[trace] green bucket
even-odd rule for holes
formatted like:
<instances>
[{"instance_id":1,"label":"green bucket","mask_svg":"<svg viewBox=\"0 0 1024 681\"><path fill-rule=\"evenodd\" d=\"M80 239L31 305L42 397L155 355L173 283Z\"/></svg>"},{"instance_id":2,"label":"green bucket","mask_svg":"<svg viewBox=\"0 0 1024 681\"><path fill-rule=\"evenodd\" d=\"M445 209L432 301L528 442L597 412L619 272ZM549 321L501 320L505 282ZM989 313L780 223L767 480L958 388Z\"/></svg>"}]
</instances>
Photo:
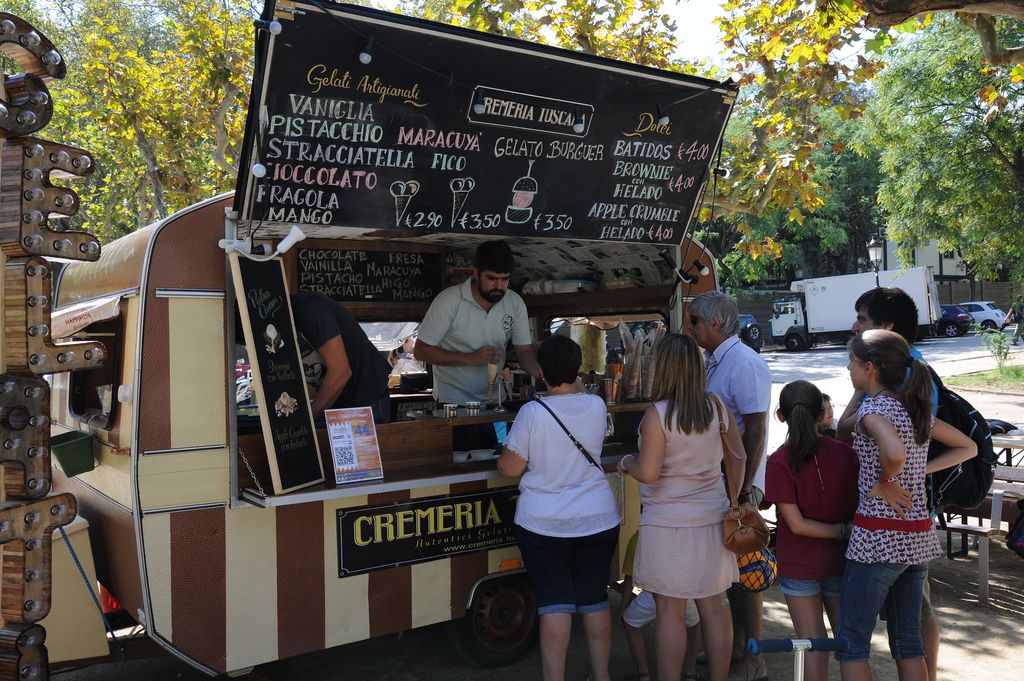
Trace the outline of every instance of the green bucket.
<instances>
[{"instance_id":1,"label":"green bucket","mask_svg":"<svg viewBox=\"0 0 1024 681\"><path fill-rule=\"evenodd\" d=\"M72 477L94 469L93 438L91 434L78 431L70 431L51 437L50 444L51 451L60 468L67 477Z\"/></svg>"}]
</instances>

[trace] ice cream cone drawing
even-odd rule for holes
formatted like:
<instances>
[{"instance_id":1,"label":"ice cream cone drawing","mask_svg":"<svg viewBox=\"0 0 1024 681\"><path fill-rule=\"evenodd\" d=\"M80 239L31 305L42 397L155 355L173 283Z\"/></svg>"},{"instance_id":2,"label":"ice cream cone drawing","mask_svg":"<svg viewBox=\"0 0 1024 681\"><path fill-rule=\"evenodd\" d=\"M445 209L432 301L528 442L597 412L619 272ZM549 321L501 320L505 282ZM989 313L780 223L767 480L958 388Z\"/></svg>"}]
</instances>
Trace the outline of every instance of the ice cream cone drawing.
<instances>
[{"instance_id":1,"label":"ice cream cone drawing","mask_svg":"<svg viewBox=\"0 0 1024 681\"><path fill-rule=\"evenodd\" d=\"M527 174L519 178L514 184L512 189L513 193L511 204L506 207L505 216L506 223L521 224L529 221L532 216L532 209L531 204L538 190L538 185L536 181L531 175L534 160L530 160Z\"/></svg>"},{"instance_id":2,"label":"ice cream cone drawing","mask_svg":"<svg viewBox=\"0 0 1024 681\"><path fill-rule=\"evenodd\" d=\"M407 181L395 181L390 186L390 193L394 197L395 201L396 227L402 227L402 219L412 198L419 191L420 183L414 179Z\"/></svg>"},{"instance_id":3,"label":"ice cream cone drawing","mask_svg":"<svg viewBox=\"0 0 1024 681\"><path fill-rule=\"evenodd\" d=\"M487 363L488 379L487 400L489 401L492 399L496 382L497 372L497 365L493 363Z\"/></svg>"},{"instance_id":4,"label":"ice cream cone drawing","mask_svg":"<svg viewBox=\"0 0 1024 681\"><path fill-rule=\"evenodd\" d=\"M453 205L451 223L453 229L463 208L469 193L475 188L475 180L472 178L455 178L450 181L449 185L453 195Z\"/></svg>"}]
</instances>

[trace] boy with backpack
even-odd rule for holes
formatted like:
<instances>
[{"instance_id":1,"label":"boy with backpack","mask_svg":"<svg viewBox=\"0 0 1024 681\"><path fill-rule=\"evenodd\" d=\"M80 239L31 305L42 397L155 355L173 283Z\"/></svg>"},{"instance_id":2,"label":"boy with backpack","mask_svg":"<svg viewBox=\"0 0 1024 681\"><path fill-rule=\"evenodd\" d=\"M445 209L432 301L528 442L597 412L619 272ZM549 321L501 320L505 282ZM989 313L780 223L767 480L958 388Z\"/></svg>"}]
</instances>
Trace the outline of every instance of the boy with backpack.
<instances>
[{"instance_id":1,"label":"boy with backpack","mask_svg":"<svg viewBox=\"0 0 1024 681\"><path fill-rule=\"evenodd\" d=\"M932 376L932 413L943 419L972 438L978 446L977 465L965 468L963 460L942 456L940 445L929 451L927 472L932 475L932 483L942 490L945 481L955 476L964 478L956 485L972 488L966 496L976 495L976 489L984 486L981 499L991 483L994 466L990 467L989 456L994 457L987 425L982 417L964 400L945 388L934 371L929 366ZM917 335L918 309L912 298L901 289L893 287L879 287L863 293L855 303L856 320L851 329L856 334L872 329L884 329L894 331L902 335L909 345L911 357L928 365L914 344ZM940 630L930 602L930 591L926 574L922 607L921 632L929 681L936 681ZM852 443L858 408L864 397L863 392L857 390L839 421L837 439ZM944 490L944 494L956 496L951 482ZM989 468L988 483L984 482L985 468ZM961 470L977 475L960 475ZM943 474L947 469L952 472Z\"/></svg>"}]
</instances>

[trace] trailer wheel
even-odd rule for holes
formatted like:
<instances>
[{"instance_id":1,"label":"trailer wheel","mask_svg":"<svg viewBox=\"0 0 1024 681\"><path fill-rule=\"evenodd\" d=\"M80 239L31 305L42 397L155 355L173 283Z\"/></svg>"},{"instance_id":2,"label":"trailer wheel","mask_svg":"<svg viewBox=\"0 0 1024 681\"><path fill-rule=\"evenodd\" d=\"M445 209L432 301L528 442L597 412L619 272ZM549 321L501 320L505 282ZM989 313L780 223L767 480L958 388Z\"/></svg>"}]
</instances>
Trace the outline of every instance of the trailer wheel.
<instances>
[{"instance_id":1,"label":"trailer wheel","mask_svg":"<svg viewBox=\"0 0 1024 681\"><path fill-rule=\"evenodd\" d=\"M479 585L464 618L452 621L450 630L452 645L461 658L471 665L490 668L508 665L520 659L532 646L537 638L538 620L535 597L525 575L515 574L495 578Z\"/></svg>"},{"instance_id":2,"label":"trailer wheel","mask_svg":"<svg viewBox=\"0 0 1024 681\"><path fill-rule=\"evenodd\" d=\"M794 333L795 334L790 334L785 337L784 344L787 350L792 351L799 351L805 349L805 342L799 335Z\"/></svg>"}]
</instances>

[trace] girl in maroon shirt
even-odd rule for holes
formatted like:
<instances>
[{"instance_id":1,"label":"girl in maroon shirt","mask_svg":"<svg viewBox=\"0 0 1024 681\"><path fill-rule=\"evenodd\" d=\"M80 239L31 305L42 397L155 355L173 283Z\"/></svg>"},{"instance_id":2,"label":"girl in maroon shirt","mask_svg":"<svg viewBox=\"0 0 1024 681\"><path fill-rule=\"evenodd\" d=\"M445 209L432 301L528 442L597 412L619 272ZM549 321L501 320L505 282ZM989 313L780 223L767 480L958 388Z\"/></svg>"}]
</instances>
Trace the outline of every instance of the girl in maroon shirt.
<instances>
[{"instance_id":1,"label":"girl in maroon shirt","mask_svg":"<svg viewBox=\"0 0 1024 681\"><path fill-rule=\"evenodd\" d=\"M776 416L789 427L785 444L769 457L766 469L766 501L776 503L778 512L777 556L781 588L785 596L797 638L827 637L823 615L823 610L834 630L838 624L839 594L844 565L845 542L858 502L858 458L851 447L829 437L818 435L817 424L823 412L822 393L811 383L802 380L789 383L782 390ZM804 676L809 681L826 681L828 674L828 653L807 653Z\"/></svg>"}]
</instances>

